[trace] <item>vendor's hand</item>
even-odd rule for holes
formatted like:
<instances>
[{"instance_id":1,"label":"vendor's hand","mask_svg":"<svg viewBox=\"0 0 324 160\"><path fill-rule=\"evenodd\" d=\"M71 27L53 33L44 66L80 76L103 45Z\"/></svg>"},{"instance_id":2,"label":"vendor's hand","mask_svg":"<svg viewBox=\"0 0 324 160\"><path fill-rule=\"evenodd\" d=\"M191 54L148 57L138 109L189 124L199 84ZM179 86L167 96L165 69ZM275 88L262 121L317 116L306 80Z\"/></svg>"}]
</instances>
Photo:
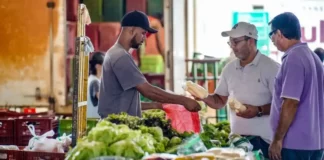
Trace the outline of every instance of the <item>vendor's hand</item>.
<instances>
[{"instance_id":1,"label":"vendor's hand","mask_svg":"<svg viewBox=\"0 0 324 160\"><path fill-rule=\"evenodd\" d=\"M282 140L274 140L271 144L268 151L269 153L269 158L272 160L281 160L282 142L283 144Z\"/></svg>"},{"instance_id":2,"label":"vendor's hand","mask_svg":"<svg viewBox=\"0 0 324 160\"><path fill-rule=\"evenodd\" d=\"M257 107L249 105L244 104L245 107L246 105L246 110L244 111L242 111L235 114L240 117L249 119L252 118L256 117L258 113L259 112Z\"/></svg>"},{"instance_id":3,"label":"vendor's hand","mask_svg":"<svg viewBox=\"0 0 324 160\"><path fill-rule=\"evenodd\" d=\"M199 103L195 100L188 98L189 99L185 101L184 107L189 111L193 112L197 112L201 110L201 107Z\"/></svg>"}]
</instances>

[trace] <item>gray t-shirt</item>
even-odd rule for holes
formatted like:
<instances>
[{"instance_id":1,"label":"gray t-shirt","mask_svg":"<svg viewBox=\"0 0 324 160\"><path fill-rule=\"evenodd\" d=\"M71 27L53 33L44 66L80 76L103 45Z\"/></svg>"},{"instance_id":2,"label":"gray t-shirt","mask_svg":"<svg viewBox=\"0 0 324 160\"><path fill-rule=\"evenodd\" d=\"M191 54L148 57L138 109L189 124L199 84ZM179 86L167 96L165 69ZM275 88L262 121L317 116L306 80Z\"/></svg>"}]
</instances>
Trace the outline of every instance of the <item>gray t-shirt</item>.
<instances>
[{"instance_id":1,"label":"gray t-shirt","mask_svg":"<svg viewBox=\"0 0 324 160\"><path fill-rule=\"evenodd\" d=\"M144 76L134 62L130 54L120 45L117 42L113 47L108 50L105 56L103 66L103 73L100 85L99 105L98 112L101 117L104 118L111 114L115 113L126 112L130 115L137 116L141 117L141 112L140 97L139 93L135 87L146 82L146 80Z\"/></svg>"},{"instance_id":2,"label":"gray t-shirt","mask_svg":"<svg viewBox=\"0 0 324 160\"><path fill-rule=\"evenodd\" d=\"M87 107L87 118L100 118L99 114L98 113L98 99L96 95L99 91L100 81L100 79L94 75L90 75L88 78L88 84Z\"/></svg>"}]
</instances>

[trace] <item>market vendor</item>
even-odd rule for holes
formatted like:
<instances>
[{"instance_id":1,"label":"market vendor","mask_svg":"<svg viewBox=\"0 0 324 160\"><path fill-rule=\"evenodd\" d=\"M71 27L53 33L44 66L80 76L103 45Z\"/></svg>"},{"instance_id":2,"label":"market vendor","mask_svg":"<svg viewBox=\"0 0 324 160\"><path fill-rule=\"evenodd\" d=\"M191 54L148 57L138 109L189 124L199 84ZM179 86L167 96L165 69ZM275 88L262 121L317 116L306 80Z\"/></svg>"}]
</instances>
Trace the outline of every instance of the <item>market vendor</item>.
<instances>
[{"instance_id":1,"label":"market vendor","mask_svg":"<svg viewBox=\"0 0 324 160\"><path fill-rule=\"evenodd\" d=\"M210 95L205 99L202 100L212 108L219 109L225 106L230 96L246 106L246 111L237 112L234 110L230 110L230 116L231 132L248 138L253 146L253 150L262 150L263 154L268 158L268 150L272 137L270 125L269 116L275 77L279 68L279 64L261 53L257 48L258 33L255 26L252 24L244 22L239 22L229 31L222 32L222 37L229 37L229 41L228 43L237 58L227 64L224 68L218 85L214 94Z\"/></svg>"},{"instance_id":2,"label":"market vendor","mask_svg":"<svg viewBox=\"0 0 324 160\"><path fill-rule=\"evenodd\" d=\"M140 97L140 93L146 97L158 102L165 103L180 104L190 111L199 111L201 108L197 101L186 97L162 90L162 89L153 86L147 82L144 76L134 62L134 61L128 51L132 48L134 49L138 49L140 45L144 42L146 33L155 33L158 31L151 28L147 17L143 12L137 11L126 13L121 22L122 30L116 43L107 51L103 65L103 72L100 86L99 105L99 115L103 118L107 117L109 114L126 112L130 115L137 116L141 116L141 109L162 109L162 105L158 103L155 105L146 105L141 106Z\"/></svg>"}]
</instances>

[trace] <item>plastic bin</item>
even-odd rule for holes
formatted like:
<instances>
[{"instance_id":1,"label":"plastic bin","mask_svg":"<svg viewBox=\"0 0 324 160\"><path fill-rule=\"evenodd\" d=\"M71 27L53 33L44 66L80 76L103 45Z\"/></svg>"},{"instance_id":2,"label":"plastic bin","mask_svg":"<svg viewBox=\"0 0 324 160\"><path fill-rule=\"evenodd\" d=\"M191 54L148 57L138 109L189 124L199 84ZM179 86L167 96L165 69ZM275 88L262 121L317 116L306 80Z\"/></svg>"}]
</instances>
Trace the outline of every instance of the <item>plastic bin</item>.
<instances>
[{"instance_id":1,"label":"plastic bin","mask_svg":"<svg viewBox=\"0 0 324 160\"><path fill-rule=\"evenodd\" d=\"M15 126L14 126L15 124L13 118L12 120L6 119L0 119L0 145L14 145L15 143L14 130Z\"/></svg>"},{"instance_id":2,"label":"plastic bin","mask_svg":"<svg viewBox=\"0 0 324 160\"><path fill-rule=\"evenodd\" d=\"M22 150L26 147L20 146L19 147L20 150L0 150L0 160L64 160L65 158L65 153L60 153L42 152L26 151Z\"/></svg>"},{"instance_id":3,"label":"plastic bin","mask_svg":"<svg viewBox=\"0 0 324 160\"><path fill-rule=\"evenodd\" d=\"M51 118L24 118L20 119L16 119L15 121L16 141L16 145L19 146L27 146L29 141L32 137L32 136L27 126L30 124L33 124L35 128L36 135L41 135L51 130L55 130L53 131L57 134L52 138L56 138L57 135L58 123L57 121Z\"/></svg>"},{"instance_id":4,"label":"plastic bin","mask_svg":"<svg viewBox=\"0 0 324 160\"><path fill-rule=\"evenodd\" d=\"M63 153L58 153L42 152L25 151L24 152L23 154L25 159L23 160L64 160L65 158L65 154Z\"/></svg>"},{"instance_id":5,"label":"plastic bin","mask_svg":"<svg viewBox=\"0 0 324 160\"><path fill-rule=\"evenodd\" d=\"M0 150L0 160L23 160L24 158L23 151L19 150Z\"/></svg>"}]
</instances>

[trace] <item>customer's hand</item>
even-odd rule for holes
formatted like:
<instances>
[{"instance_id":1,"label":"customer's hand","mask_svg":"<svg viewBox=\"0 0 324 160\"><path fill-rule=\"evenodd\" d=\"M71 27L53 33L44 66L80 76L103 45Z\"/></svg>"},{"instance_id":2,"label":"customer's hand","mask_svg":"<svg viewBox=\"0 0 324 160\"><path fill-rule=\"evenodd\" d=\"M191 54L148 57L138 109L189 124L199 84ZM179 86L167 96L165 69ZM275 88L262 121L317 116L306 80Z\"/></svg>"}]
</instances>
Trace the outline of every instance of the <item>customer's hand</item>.
<instances>
[{"instance_id":1,"label":"customer's hand","mask_svg":"<svg viewBox=\"0 0 324 160\"><path fill-rule=\"evenodd\" d=\"M247 108L245 109L247 110L236 113L236 115L240 117L249 119L252 118L256 117L258 113L258 108L254 106L244 104L244 106Z\"/></svg>"},{"instance_id":2,"label":"customer's hand","mask_svg":"<svg viewBox=\"0 0 324 160\"><path fill-rule=\"evenodd\" d=\"M195 100L188 98L187 99L184 104L184 107L189 111L193 112L197 112L201 110L201 107L199 103Z\"/></svg>"},{"instance_id":3,"label":"customer's hand","mask_svg":"<svg viewBox=\"0 0 324 160\"><path fill-rule=\"evenodd\" d=\"M268 153L271 160L281 160L281 154L283 141L281 140L274 140L270 145Z\"/></svg>"}]
</instances>

